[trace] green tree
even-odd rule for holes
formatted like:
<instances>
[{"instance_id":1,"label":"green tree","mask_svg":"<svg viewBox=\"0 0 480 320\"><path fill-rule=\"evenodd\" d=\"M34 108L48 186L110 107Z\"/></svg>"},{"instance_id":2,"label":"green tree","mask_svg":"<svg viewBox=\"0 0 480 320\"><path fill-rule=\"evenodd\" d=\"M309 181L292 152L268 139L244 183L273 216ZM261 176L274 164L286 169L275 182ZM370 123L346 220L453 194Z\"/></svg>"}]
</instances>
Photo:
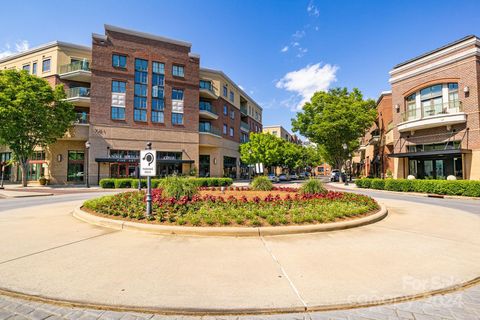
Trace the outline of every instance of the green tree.
<instances>
[{"instance_id":1,"label":"green tree","mask_svg":"<svg viewBox=\"0 0 480 320\"><path fill-rule=\"evenodd\" d=\"M69 103L64 101L65 95L63 86L57 86L53 89L45 80L29 74L25 71L3 70L0 75L0 144L7 145L12 152L12 159L20 165L22 172L22 185L27 187L27 179L28 161L37 146L45 147L63 136L75 120L74 107Z\"/></svg>"},{"instance_id":2,"label":"green tree","mask_svg":"<svg viewBox=\"0 0 480 320\"><path fill-rule=\"evenodd\" d=\"M249 142L240 145L240 152L242 161L247 164L263 163L265 167L276 166L282 165L284 146L285 141L269 133L251 133L250 136Z\"/></svg>"},{"instance_id":3,"label":"green tree","mask_svg":"<svg viewBox=\"0 0 480 320\"><path fill-rule=\"evenodd\" d=\"M283 156L281 160L281 165L290 169L296 169L301 167L303 163L304 153L304 147L301 146L290 142L285 142L283 145Z\"/></svg>"},{"instance_id":4,"label":"green tree","mask_svg":"<svg viewBox=\"0 0 480 320\"><path fill-rule=\"evenodd\" d=\"M320 146L326 161L337 168L341 168L351 153L357 149L359 145L358 140L373 123L376 117L375 102L371 99L364 100L362 93L356 88L350 92L345 88L336 88L325 92L321 91L315 93L309 102L305 103L302 111L297 114L296 118L292 120L293 129ZM343 147L345 143L347 147L345 151Z\"/></svg>"}]
</instances>

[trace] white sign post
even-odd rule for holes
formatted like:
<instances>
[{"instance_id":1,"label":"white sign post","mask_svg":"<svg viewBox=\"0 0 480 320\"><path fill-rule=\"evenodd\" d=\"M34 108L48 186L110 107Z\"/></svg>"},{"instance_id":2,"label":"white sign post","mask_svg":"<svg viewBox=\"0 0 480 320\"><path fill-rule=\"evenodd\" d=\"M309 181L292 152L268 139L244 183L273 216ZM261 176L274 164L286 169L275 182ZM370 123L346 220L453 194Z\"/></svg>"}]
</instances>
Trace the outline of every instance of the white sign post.
<instances>
[{"instance_id":1,"label":"white sign post","mask_svg":"<svg viewBox=\"0 0 480 320\"><path fill-rule=\"evenodd\" d=\"M152 207L151 184L151 177L156 175L156 150L151 150L151 144L150 141L147 145L147 150L141 150L140 155L140 176L147 176L147 193L146 200L147 204L146 209L146 218L150 218L152 211Z\"/></svg>"}]
</instances>

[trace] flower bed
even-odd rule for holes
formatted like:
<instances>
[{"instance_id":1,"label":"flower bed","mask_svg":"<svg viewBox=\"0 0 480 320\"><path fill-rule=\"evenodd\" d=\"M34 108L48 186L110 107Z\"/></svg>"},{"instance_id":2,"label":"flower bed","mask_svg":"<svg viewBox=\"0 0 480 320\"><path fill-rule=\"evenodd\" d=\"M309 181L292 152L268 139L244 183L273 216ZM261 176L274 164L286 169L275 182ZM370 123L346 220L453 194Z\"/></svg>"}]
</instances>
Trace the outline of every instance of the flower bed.
<instances>
[{"instance_id":1,"label":"flower bed","mask_svg":"<svg viewBox=\"0 0 480 320\"><path fill-rule=\"evenodd\" d=\"M184 197L179 199L163 197L160 189L153 190L153 213L150 223L169 225L210 226L248 226L255 227L265 225L269 226L311 224L331 222L366 215L374 212L380 207L373 199L367 196L340 192L330 192L323 194L309 194L301 195L289 189L285 190L281 188L270 192L264 191L229 190L223 191L216 189L214 190L203 190L192 198ZM107 215L121 219L136 220L145 220L145 192L127 192L86 201L83 208L92 213L102 215Z\"/></svg>"},{"instance_id":2,"label":"flower bed","mask_svg":"<svg viewBox=\"0 0 480 320\"><path fill-rule=\"evenodd\" d=\"M147 179L141 179L141 180L134 178L106 178L100 180L99 185L102 188L138 188L139 181L142 188L146 188L147 184ZM229 186L233 183L233 179L229 178L217 178L213 177L207 178L193 178L189 178L193 183L199 187L220 186ZM155 188L165 179L151 179L152 187Z\"/></svg>"}]
</instances>

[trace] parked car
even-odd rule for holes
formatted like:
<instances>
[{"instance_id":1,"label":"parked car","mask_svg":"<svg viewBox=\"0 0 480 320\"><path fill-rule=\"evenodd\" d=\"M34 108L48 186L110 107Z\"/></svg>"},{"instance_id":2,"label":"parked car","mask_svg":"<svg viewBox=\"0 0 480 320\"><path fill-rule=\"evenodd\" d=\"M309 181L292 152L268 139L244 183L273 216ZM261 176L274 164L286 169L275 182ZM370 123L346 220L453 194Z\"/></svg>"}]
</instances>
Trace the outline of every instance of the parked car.
<instances>
[{"instance_id":1,"label":"parked car","mask_svg":"<svg viewBox=\"0 0 480 320\"><path fill-rule=\"evenodd\" d=\"M280 174L278 178L280 182L281 181L289 181L290 179L290 177L286 174Z\"/></svg>"},{"instance_id":2,"label":"parked car","mask_svg":"<svg viewBox=\"0 0 480 320\"><path fill-rule=\"evenodd\" d=\"M299 176L295 173L294 173L290 175L290 179L293 180L298 180L299 178Z\"/></svg>"},{"instance_id":3,"label":"parked car","mask_svg":"<svg viewBox=\"0 0 480 320\"><path fill-rule=\"evenodd\" d=\"M270 174L269 173L268 178L271 182L278 182L279 180L279 178L274 174Z\"/></svg>"},{"instance_id":4,"label":"parked car","mask_svg":"<svg viewBox=\"0 0 480 320\"><path fill-rule=\"evenodd\" d=\"M298 175L299 179L308 179L309 175L309 173L307 172L302 172Z\"/></svg>"},{"instance_id":5,"label":"parked car","mask_svg":"<svg viewBox=\"0 0 480 320\"><path fill-rule=\"evenodd\" d=\"M333 182L338 182L340 181L340 177L341 175L340 170L336 169L333 169L331 172L330 181Z\"/></svg>"}]
</instances>

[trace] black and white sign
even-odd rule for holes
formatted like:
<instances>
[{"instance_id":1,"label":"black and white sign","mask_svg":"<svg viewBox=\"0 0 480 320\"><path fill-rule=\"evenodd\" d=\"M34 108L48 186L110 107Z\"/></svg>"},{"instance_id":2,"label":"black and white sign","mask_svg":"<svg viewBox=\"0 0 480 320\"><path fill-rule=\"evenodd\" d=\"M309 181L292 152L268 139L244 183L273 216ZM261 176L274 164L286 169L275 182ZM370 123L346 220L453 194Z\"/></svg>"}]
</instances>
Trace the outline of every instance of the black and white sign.
<instances>
[{"instance_id":1,"label":"black and white sign","mask_svg":"<svg viewBox=\"0 0 480 320\"><path fill-rule=\"evenodd\" d=\"M149 176L156 176L156 150L141 150L140 155L140 175L148 177Z\"/></svg>"}]
</instances>

